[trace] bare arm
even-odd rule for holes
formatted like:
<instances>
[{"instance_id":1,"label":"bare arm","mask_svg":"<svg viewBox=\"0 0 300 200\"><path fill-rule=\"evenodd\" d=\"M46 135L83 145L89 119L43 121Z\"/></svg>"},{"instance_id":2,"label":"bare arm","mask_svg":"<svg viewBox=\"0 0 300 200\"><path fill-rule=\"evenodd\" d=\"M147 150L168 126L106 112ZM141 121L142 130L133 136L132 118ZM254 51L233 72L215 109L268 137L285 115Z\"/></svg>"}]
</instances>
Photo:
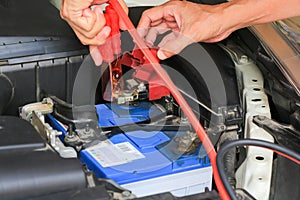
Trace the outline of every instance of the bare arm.
<instances>
[{"instance_id":1,"label":"bare arm","mask_svg":"<svg viewBox=\"0 0 300 200\"><path fill-rule=\"evenodd\" d=\"M153 42L158 34L163 32L167 29L170 29L178 33L167 35L159 45L161 48L158 52L159 59L164 59L180 52L186 46L193 42L216 42L225 38L234 31L241 28L257 24L269 22L300 15L300 0L290 0L286 1L278 0L234 0L232 1L217 5L206 5L196 4L185 1L172 1L144 12L138 26L142 36L144 36L149 43Z\"/></svg>"}]
</instances>

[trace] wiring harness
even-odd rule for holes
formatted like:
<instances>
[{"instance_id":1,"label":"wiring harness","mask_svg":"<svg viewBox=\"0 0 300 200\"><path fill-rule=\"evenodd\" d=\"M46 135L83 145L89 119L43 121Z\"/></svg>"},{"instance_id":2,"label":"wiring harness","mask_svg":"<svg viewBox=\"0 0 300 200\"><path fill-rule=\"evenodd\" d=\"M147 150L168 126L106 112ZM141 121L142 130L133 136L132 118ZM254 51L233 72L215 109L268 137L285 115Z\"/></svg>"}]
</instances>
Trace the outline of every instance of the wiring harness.
<instances>
[{"instance_id":1,"label":"wiring harness","mask_svg":"<svg viewBox=\"0 0 300 200\"><path fill-rule=\"evenodd\" d=\"M228 194L232 200L236 200L238 199L233 189L227 179L226 174L224 168L224 164L223 162L225 154L231 149L236 147L249 146L255 146L265 148L270 150L276 153L289 159L298 164L300 164L300 154L283 146L273 143L261 140L253 139L242 139L238 140L234 140L229 142L225 142L220 148L217 155L216 161L217 169L219 173L222 182Z\"/></svg>"}]
</instances>

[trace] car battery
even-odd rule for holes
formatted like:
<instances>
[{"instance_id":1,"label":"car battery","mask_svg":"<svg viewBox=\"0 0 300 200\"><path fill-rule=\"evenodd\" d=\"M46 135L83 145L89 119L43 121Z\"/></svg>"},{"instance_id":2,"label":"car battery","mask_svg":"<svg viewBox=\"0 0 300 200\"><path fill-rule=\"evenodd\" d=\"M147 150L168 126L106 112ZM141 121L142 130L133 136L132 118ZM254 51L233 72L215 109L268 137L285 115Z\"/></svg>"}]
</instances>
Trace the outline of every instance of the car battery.
<instances>
[{"instance_id":1,"label":"car battery","mask_svg":"<svg viewBox=\"0 0 300 200\"><path fill-rule=\"evenodd\" d=\"M160 109L149 102L141 102L134 106L124 106L116 104L104 104L96 105L96 109L98 114L99 126L103 127L112 126L118 126L122 131L122 126L130 126L136 127L127 132L126 128L119 134L115 134L107 140L96 145L86 148L80 152L80 158L82 162L86 164L89 169L95 173L97 177L111 179L132 192L139 197L165 192L171 192L176 196L184 196L204 192L205 188L211 189L212 179L212 170L210 162L207 155L199 157L199 151L193 154L187 155L178 155L174 150L178 144L173 139L185 133L184 131L152 131L139 129L139 123L154 120L165 115Z\"/></svg>"}]
</instances>

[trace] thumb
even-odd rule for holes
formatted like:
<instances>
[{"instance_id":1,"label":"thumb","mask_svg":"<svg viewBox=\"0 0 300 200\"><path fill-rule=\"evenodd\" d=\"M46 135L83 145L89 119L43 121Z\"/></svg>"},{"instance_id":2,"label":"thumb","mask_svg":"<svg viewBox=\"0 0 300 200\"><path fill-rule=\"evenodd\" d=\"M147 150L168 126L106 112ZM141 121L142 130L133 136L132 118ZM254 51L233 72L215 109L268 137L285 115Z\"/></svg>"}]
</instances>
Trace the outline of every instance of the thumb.
<instances>
[{"instance_id":1,"label":"thumb","mask_svg":"<svg viewBox=\"0 0 300 200\"><path fill-rule=\"evenodd\" d=\"M179 53L187 46L193 42L191 39L180 34L175 39L173 34L169 35L168 35L161 41L160 45L159 43L160 48L157 53L157 55L160 60L164 60L170 57Z\"/></svg>"},{"instance_id":2,"label":"thumb","mask_svg":"<svg viewBox=\"0 0 300 200\"><path fill-rule=\"evenodd\" d=\"M92 58L93 59L96 66L100 66L101 65L103 61L102 56L100 52L101 51L99 51L97 46L90 45L89 47L90 51L90 54Z\"/></svg>"},{"instance_id":3,"label":"thumb","mask_svg":"<svg viewBox=\"0 0 300 200\"><path fill-rule=\"evenodd\" d=\"M97 17L96 21L97 19L97 22L102 22L104 25L106 22L103 12L101 5L96 5L94 8L94 13L95 13Z\"/></svg>"}]
</instances>

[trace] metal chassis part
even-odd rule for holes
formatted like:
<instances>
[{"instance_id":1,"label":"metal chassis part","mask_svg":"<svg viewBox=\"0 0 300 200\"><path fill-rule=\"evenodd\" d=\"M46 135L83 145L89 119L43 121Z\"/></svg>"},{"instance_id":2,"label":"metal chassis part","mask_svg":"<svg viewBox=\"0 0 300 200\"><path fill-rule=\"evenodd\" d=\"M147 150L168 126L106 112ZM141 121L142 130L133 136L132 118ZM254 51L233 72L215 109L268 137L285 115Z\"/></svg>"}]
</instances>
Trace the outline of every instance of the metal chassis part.
<instances>
[{"instance_id":1,"label":"metal chassis part","mask_svg":"<svg viewBox=\"0 0 300 200\"><path fill-rule=\"evenodd\" d=\"M75 150L71 147L66 147L63 143L59 138L59 137L62 133L53 129L49 124L44 122L44 116L41 114L34 111L32 113L32 117L31 122L32 124L36 129L39 133L43 139L45 139L56 152L63 158L77 158L77 154Z\"/></svg>"},{"instance_id":2,"label":"metal chassis part","mask_svg":"<svg viewBox=\"0 0 300 200\"><path fill-rule=\"evenodd\" d=\"M271 142L274 142L274 138L266 131L262 128L256 125L253 121L253 117L257 115L263 116L271 118L271 116L268 98L264 90L263 84L264 80L260 71L253 61L249 60L247 56L242 54L239 50L234 47L223 47L231 56L235 64L236 72L240 93L242 100L243 109L245 112L244 116L245 120L244 134L244 138L259 139ZM246 158L236 172L237 188L241 188L244 189L257 199L264 200L269 199L270 192L273 161L273 152L269 150L251 146L246 148Z\"/></svg>"},{"instance_id":3,"label":"metal chassis part","mask_svg":"<svg viewBox=\"0 0 300 200\"><path fill-rule=\"evenodd\" d=\"M45 118L44 114L48 114L53 112L53 102L51 98L46 98L41 102L39 102L26 105L21 108L20 112L20 116L24 119L31 122L31 123L35 128L43 139L63 158L77 158L77 152L71 147L66 147L63 143L59 138L59 137L62 133L53 129L48 123L45 123Z\"/></svg>"}]
</instances>

